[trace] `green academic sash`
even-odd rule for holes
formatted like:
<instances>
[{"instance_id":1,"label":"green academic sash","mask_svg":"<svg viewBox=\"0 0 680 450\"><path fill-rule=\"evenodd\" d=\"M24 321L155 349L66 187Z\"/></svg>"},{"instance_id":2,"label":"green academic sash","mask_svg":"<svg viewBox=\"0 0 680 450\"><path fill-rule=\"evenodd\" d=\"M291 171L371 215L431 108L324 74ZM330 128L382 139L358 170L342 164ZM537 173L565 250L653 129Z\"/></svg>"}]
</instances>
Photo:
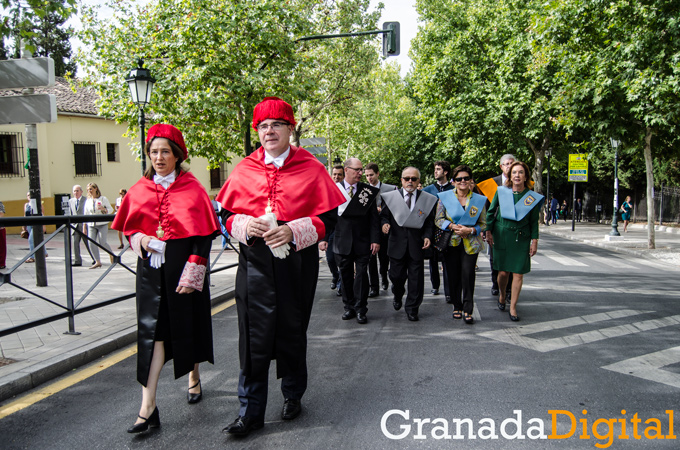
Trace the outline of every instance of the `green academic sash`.
<instances>
[{"instance_id":1,"label":"green academic sash","mask_svg":"<svg viewBox=\"0 0 680 450\"><path fill-rule=\"evenodd\" d=\"M485 196L473 193L468 203L467 208L463 208L457 198L455 190L451 190L438 193L438 197L446 210L447 215L452 219L453 223L465 226L472 226L476 225L482 210L487 200Z\"/></svg>"},{"instance_id":2,"label":"green academic sash","mask_svg":"<svg viewBox=\"0 0 680 450\"><path fill-rule=\"evenodd\" d=\"M500 207L501 216L506 219L515 221L519 221L525 217L535 206L539 205L544 198L542 195L530 190L516 203L514 202L512 189L504 186L499 186L497 190L498 199Z\"/></svg>"}]
</instances>

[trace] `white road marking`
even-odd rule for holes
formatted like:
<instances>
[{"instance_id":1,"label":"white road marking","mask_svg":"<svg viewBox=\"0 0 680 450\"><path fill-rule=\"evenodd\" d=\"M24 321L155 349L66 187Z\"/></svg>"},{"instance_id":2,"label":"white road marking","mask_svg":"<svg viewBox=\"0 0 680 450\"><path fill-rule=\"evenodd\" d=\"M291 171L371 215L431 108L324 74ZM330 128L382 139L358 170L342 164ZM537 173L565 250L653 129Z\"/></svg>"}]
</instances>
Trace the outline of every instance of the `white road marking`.
<instances>
[{"instance_id":1,"label":"white road marking","mask_svg":"<svg viewBox=\"0 0 680 450\"><path fill-rule=\"evenodd\" d=\"M680 362L680 347L674 347L668 349L625 360L602 367L604 369L664 384L675 387L680 388L680 375L660 368Z\"/></svg>"},{"instance_id":2,"label":"white road marking","mask_svg":"<svg viewBox=\"0 0 680 450\"><path fill-rule=\"evenodd\" d=\"M635 269L632 265L622 262L620 258L614 257L604 257L596 255L592 253L584 252L575 252L580 256L596 262L604 266L619 269Z\"/></svg>"},{"instance_id":3,"label":"white road marking","mask_svg":"<svg viewBox=\"0 0 680 450\"><path fill-rule=\"evenodd\" d=\"M531 334L591 324L613 319L623 318L654 312L652 311L618 310L605 313L601 313L564 319L481 333L478 335L503 342L507 342L539 352L547 352L599 341L615 337L619 337L656 329L680 324L680 315L671 316L658 319L653 319L577 333L555 338L539 339L527 337Z\"/></svg>"},{"instance_id":4,"label":"white road marking","mask_svg":"<svg viewBox=\"0 0 680 450\"><path fill-rule=\"evenodd\" d=\"M561 265L566 266L580 266L584 267L588 265L581 262L571 258L561 255L555 251L545 250L541 252L543 256L547 257L547 258L551 259Z\"/></svg>"}]
</instances>

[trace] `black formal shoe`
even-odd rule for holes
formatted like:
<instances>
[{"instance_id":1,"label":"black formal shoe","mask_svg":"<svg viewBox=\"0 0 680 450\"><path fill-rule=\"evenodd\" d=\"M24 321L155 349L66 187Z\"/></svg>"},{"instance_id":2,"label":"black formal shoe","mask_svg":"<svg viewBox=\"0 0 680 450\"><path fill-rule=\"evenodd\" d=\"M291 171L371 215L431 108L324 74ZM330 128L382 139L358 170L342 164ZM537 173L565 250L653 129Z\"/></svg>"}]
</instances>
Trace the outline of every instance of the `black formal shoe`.
<instances>
[{"instance_id":1,"label":"black formal shoe","mask_svg":"<svg viewBox=\"0 0 680 450\"><path fill-rule=\"evenodd\" d=\"M286 399L283 406L282 411L282 420L292 420L299 416L302 410L301 404L300 400L292 399Z\"/></svg>"},{"instance_id":2,"label":"black formal shoe","mask_svg":"<svg viewBox=\"0 0 680 450\"><path fill-rule=\"evenodd\" d=\"M332 283L331 281L330 288L331 290L335 290L337 286L337 282L333 281Z\"/></svg>"},{"instance_id":3,"label":"black formal shoe","mask_svg":"<svg viewBox=\"0 0 680 450\"><path fill-rule=\"evenodd\" d=\"M345 311L342 316L342 320L349 320L355 317L356 317L356 312L352 310L347 310L349 311Z\"/></svg>"},{"instance_id":4,"label":"black formal shoe","mask_svg":"<svg viewBox=\"0 0 680 450\"><path fill-rule=\"evenodd\" d=\"M200 402L202 398L202 391L201 382L199 378L199 381L193 386L188 389L193 389L199 386L200 392L196 394L194 393L188 392L187 396L187 400L189 404L194 404Z\"/></svg>"},{"instance_id":5,"label":"black formal shoe","mask_svg":"<svg viewBox=\"0 0 680 450\"><path fill-rule=\"evenodd\" d=\"M367 322L367 318L366 314L359 313L358 312L356 316L357 322L357 323L362 324L366 324Z\"/></svg>"},{"instance_id":6,"label":"black formal shoe","mask_svg":"<svg viewBox=\"0 0 680 450\"><path fill-rule=\"evenodd\" d=\"M393 306L396 311L400 310L402 306L402 300L400 299L394 299L393 302Z\"/></svg>"},{"instance_id":7,"label":"black formal shoe","mask_svg":"<svg viewBox=\"0 0 680 450\"><path fill-rule=\"evenodd\" d=\"M438 289L431 289L431 294L434 295L438 295L439 293Z\"/></svg>"},{"instance_id":8,"label":"black formal shoe","mask_svg":"<svg viewBox=\"0 0 680 450\"><path fill-rule=\"evenodd\" d=\"M506 305L506 303L501 303L499 299L497 304L499 311L505 311Z\"/></svg>"},{"instance_id":9,"label":"black formal shoe","mask_svg":"<svg viewBox=\"0 0 680 450\"><path fill-rule=\"evenodd\" d=\"M78 267L82 266L82 263L74 263L73 262L72 267Z\"/></svg>"},{"instance_id":10,"label":"black formal shoe","mask_svg":"<svg viewBox=\"0 0 680 450\"><path fill-rule=\"evenodd\" d=\"M449 304L453 304L453 302L450 296L446 296L446 303Z\"/></svg>"},{"instance_id":11,"label":"black formal shoe","mask_svg":"<svg viewBox=\"0 0 680 450\"><path fill-rule=\"evenodd\" d=\"M519 321L519 317L516 315L512 315L509 310L509 314L510 320L515 322Z\"/></svg>"},{"instance_id":12,"label":"black formal shoe","mask_svg":"<svg viewBox=\"0 0 680 450\"><path fill-rule=\"evenodd\" d=\"M388 281L384 280L382 282L382 288L383 290L387 290L389 286Z\"/></svg>"},{"instance_id":13,"label":"black formal shoe","mask_svg":"<svg viewBox=\"0 0 680 450\"><path fill-rule=\"evenodd\" d=\"M261 419L256 419L252 417L244 416L238 416L237 419L222 430L225 433L231 434L237 436L244 436L248 435L251 431L255 430L260 429L264 426L264 421Z\"/></svg>"},{"instance_id":14,"label":"black formal shoe","mask_svg":"<svg viewBox=\"0 0 680 450\"><path fill-rule=\"evenodd\" d=\"M418 321L419 319L418 315L416 314L408 314L407 312L407 319L410 321Z\"/></svg>"},{"instance_id":15,"label":"black formal shoe","mask_svg":"<svg viewBox=\"0 0 680 450\"><path fill-rule=\"evenodd\" d=\"M157 406L152 413L148 418L145 418L140 415L137 416L144 421L133 425L129 428L127 430L128 433L139 433L148 430L149 427L154 428L160 427L160 423L159 412Z\"/></svg>"},{"instance_id":16,"label":"black formal shoe","mask_svg":"<svg viewBox=\"0 0 680 450\"><path fill-rule=\"evenodd\" d=\"M371 288L369 292L368 297L373 298L373 297L377 297L379 294L379 293L378 289L374 288Z\"/></svg>"},{"instance_id":17,"label":"black formal shoe","mask_svg":"<svg viewBox=\"0 0 680 450\"><path fill-rule=\"evenodd\" d=\"M496 288L492 288L491 292L492 296L498 296L500 291Z\"/></svg>"}]
</instances>

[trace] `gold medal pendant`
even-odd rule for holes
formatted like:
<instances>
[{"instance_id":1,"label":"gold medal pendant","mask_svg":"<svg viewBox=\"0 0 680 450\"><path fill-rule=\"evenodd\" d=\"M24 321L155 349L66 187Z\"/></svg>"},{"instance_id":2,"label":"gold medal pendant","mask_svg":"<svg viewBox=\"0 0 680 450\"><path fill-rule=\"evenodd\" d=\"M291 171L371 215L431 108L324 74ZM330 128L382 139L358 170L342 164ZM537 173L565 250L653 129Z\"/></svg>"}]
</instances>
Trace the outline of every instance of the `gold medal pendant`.
<instances>
[{"instance_id":1,"label":"gold medal pendant","mask_svg":"<svg viewBox=\"0 0 680 450\"><path fill-rule=\"evenodd\" d=\"M156 230L156 234L159 239L162 239L164 236L164 231L159 223L158 229Z\"/></svg>"}]
</instances>

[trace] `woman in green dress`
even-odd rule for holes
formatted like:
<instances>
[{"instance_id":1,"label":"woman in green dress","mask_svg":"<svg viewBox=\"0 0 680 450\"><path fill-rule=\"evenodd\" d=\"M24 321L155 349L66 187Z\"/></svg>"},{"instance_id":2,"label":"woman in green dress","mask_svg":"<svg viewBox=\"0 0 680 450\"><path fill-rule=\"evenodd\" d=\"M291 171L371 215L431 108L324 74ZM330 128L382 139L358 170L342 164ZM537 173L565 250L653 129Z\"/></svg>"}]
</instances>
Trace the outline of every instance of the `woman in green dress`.
<instances>
[{"instance_id":1,"label":"woman in green dress","mask_svg":"<svg viewBox=\"0 0 680 450\"><path fill-rule=\"evenodd\" d=\"M504 186L499 186L488 211L486 232L487 242L493 246L493 257L494 269L499 271L498 278L500 292L498 307L501 311L505 310L507 299L505 295L509 274L513 274L510 303L509 316L512 321L519 321L516 307L523 283L523 275L530 272L530 258L536 254L538 242L538 229L540 206L543 200L543 196L534 192L529 189L529 168L524 162L516 161L510 168L510 176Z\"/></svg>"},{"instance_id":2,"label":"woman in green dress","mask_svg":"<svg viewBox=\"0 0 680 450\"><path fill-rule=\"evenodd\" d=\"M631 201L631 197L627 196L624 202L621 206L620 209L622 213L621 217L624 222L624 232L627 232L627 228L630 220L632 208Z\"/></svg>"}]
</instances>

